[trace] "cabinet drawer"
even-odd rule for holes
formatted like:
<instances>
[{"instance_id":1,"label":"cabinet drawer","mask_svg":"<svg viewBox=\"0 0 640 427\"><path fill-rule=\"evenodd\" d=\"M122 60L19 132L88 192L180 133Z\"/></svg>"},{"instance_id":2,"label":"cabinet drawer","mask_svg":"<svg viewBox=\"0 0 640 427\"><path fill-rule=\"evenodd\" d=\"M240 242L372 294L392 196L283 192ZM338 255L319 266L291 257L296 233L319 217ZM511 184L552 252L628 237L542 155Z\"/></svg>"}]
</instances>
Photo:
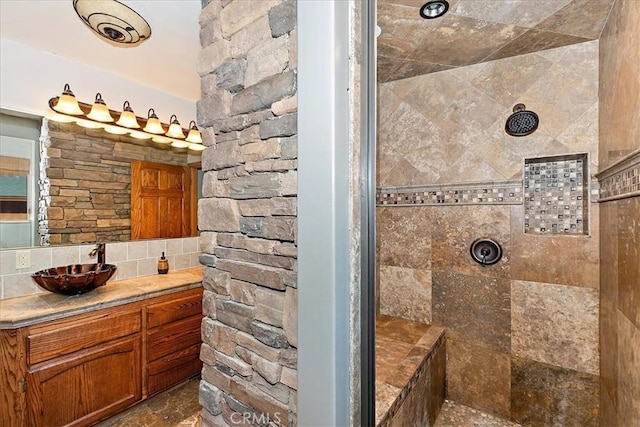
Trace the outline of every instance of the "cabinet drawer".
<instances>
[{"instance_id":1,"label":"cabinet drawer","mask_svg":"<svg viewBox=\"0 0 640 427\"><path fill-rule=\"evenodd\" d=\"M199 359L200 345L197 344L168 355L148 364L148 388L149 396L166 389L200 372L202 368L202 363Z\"/></svg>"},{"instance_id":2,"label":"cabinet drawer","mask_svg":"<svg viewBox=\"0 0 640 427\"><path fill-rule=\"evenodd\" d=\"M153 361L187 347L201 343L201 336L200 332L202 315L197 315L148 332L147 345L147 358L149 362Z\"/></svg>"},{"instance_id":3,"label":"cabinet drawer","mask_svg":"<svg viewBox=\"0 0 640 427\"><path fill-rule=\"evenodd\" d=\"M59 327L55 327L58 323L54 323L47 326L47 330L40 332L34 331L28 336L29 356L29 364L31 365L87 348L141 331L141 319L140 310L121 313L113 313L87 318L81 322L59 321Z\"/></svg>"},{"instance_id":4,"label":"cabinet drawer","mask_svg":"<svg viewBox=\"0 0 640 427\"><path fill-rule=\"evenodd\" d=\"M184 296L174 300L154 304L147 307L147 328L152 328L192 316L198 314L202 314L202 288L197 288L184 292Z\"/></svg>"}]
</instances>

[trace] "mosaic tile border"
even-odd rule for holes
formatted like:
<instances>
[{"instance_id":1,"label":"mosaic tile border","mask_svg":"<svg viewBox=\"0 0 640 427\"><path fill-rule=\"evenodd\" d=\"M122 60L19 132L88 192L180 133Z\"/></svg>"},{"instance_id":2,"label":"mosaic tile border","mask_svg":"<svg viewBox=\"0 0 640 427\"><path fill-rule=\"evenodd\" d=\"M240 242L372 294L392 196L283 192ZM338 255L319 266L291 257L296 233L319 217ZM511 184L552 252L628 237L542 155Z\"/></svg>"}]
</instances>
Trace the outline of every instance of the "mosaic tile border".
<instances>
[{"instance_id":1,"label":"mosaic tile border","mask_svg":"<svg viewBox=\"0 0 640 427\"><path fill-rule=\"evenodd\" d=\"M640 150L637 150L600 173L596 175L599 181L600 189L600 195L599 202L603 202L625 198L629 197L640 196Z\"/></svg>"},{"instance_id":2,"label":"mosaic tile border","mask_svg":"<svg viewBox=\"0 0 640 427\"><path fill-rule=\"evenodd\" d=\"M376 196L376 206L433 206L486 204L493 205L521 205L523 201L523 189L521 180L506 180L504 181L492 181L477 183L436 185L405 187L382 187L378 189Z\"/></svg>"},{"instance_id":3,"label":"mosaic tile border","mask_svg":"<svg viewBox=\"0 0 640 427\"><path fill-rule=\"evenodd\" d=\"M524 194L524 234L566 234L589 235L589 212L590 184L588 167L589 163L589 157L587 153L531 158L525 159L523 176Z\"/></svg>"}]
</instances>

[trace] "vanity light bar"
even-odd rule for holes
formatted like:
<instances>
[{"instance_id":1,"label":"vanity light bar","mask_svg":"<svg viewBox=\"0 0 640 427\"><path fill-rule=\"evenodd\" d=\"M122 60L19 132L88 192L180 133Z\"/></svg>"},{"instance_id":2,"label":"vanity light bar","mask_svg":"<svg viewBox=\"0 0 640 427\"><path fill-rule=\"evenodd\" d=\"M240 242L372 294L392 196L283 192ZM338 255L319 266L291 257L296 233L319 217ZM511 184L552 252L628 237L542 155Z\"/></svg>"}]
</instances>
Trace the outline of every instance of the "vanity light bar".
<instances>
[{"instance_id":1,"label":"vanity light bar","mask_svg":"<svg viewBox=\"0 0 640 427\"><path fill-rule=\"evenodd\" d=\"M117 135L128 135L134 138L144 140L149 139L156 143L170 145L175 148L186 148L193 151L202 151L206 148L202 143L201 135L194 121L190 122L189 129L182 129L175 115L171 115L171 124L165 124L160 122L153 109L149 110L147 119L135 116L127 100L124 104L122 112L111 110L107 107L101 95L97 93L95 105L78 102L66 83L62 97L54 97L49 100L49 106L51 110L47 117L51 120L59 122L73 122L82 127L93 129L101 129L109 133Z\"/></svg>"}]
</instances>

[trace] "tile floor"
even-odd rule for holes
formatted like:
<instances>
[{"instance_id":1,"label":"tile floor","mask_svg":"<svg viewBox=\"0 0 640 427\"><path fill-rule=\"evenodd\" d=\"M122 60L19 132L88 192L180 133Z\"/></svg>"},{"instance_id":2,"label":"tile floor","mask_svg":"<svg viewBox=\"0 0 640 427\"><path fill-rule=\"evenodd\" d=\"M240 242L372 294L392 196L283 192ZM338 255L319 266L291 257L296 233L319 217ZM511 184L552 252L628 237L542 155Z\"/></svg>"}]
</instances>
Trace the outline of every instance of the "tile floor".
<instances>
[{"instance_id":1,"label":"tile floor","mask_svg":"<svg viewBox=\"0 0 640 427\"><path fill-rule=\"evenodd\" d=\"M200 407L198 399L199 378L195 378L177 387L155 396L121 413L98 424L99 427L200 427Z\"/></svg>"},{"instance_id":2,"label":"tile floor","mask_svg":"<svg viewBox=\"0 0 640 427\"><path fill-rule=\"evenodd\" d=\"M147 401L137 405L113 417L98 424L97 427L200 427L200 406L198 402L198 392L199 378L195 378L178 387L153 397ZM519 427L520 425L482 412L472 408L450 401L446 400L442 408L434 427Z\"/></svg>"}]
</instances>

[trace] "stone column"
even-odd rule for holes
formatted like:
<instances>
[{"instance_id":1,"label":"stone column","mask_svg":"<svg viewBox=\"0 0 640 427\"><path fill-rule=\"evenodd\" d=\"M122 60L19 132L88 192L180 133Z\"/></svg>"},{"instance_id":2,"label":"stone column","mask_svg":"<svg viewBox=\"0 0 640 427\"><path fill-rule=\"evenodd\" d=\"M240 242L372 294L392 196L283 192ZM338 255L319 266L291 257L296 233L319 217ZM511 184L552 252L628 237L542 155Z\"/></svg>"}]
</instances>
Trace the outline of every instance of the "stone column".
<instances>
[{"instance_id":1,"label":"stone column","mask_svg":"<svg viewBox=\"0 0 640 427\"><path fill-rule=\"evenodd\" d=\"M206 265L201 358L204 364L200 389L203 426L250 425L296 425L297 353L297 284L296 211L297 191L296 4L294 0L204 0L200 20L201 50L197 69L201 77L202 97L197 106L198 122L206 147L202 159L202 167L205 172L201 199L198 208L198 220L203 250L201 262Z\"/></svg>"}]
</instances>

